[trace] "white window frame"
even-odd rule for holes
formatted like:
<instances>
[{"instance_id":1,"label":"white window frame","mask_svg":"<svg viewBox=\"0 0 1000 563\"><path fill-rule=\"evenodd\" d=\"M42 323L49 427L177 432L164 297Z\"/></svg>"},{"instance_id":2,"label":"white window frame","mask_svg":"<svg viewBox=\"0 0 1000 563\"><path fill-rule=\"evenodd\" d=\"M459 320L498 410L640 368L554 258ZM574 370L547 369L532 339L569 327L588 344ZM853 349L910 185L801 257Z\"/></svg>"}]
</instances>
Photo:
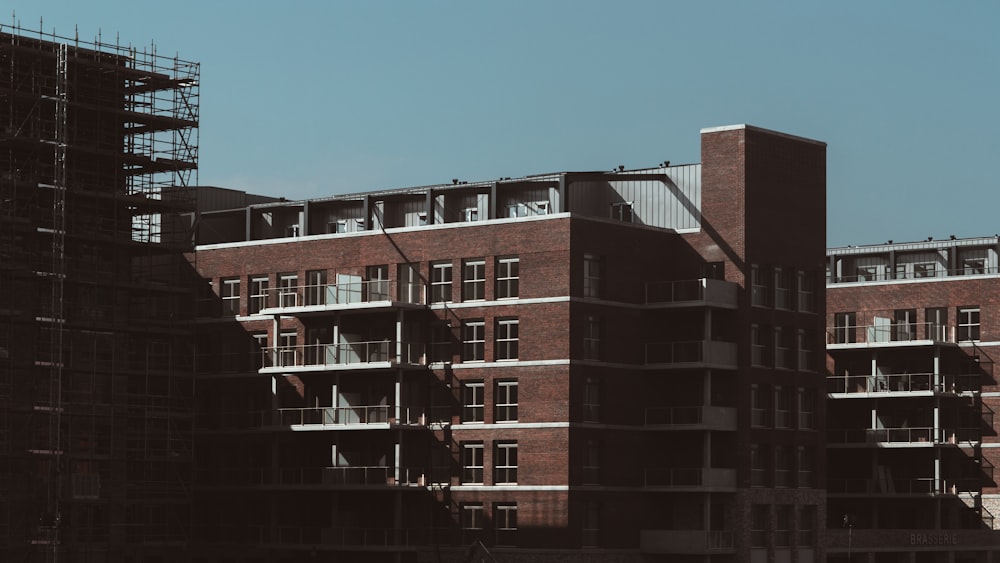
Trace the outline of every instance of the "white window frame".
<instances>
[{"instance_id":1,"label":"white window frame","mask_svg":"<svg viewBox=\"0 0 1000 563\"><path fill-rule=\"evenodd\" d=\"M517 380L495 380L494 399L494 422L516 422L518 419L518 384Z\"/></svg>"},{"instance_id":2,"label":"white window frame","mask_svg":"<svg viewBox=\"0 0 1000 563\"><path fill-rule=\"evenodd\" d=\"M586 319L585 330L583 340L583 358L586 360L601 360L601 318L595 315L589 315Z\"/></svg>"},{"instance_id":3,"label":"white window frame","mask_svg":"<svg viewBox=\"0 0 1000 563\"><path fill-rule=\"evenodd\" d=\"M478 207L468 207L463 209L463 214L464 222L475 222L479 220L479 211Z\"/></svg>"},{"instance_id":4,"label":"white window frame","mask_svg":"<svg viewBox=\"0 0 1000 563\"><path fill-rule=\"evenodd\" d=\"M483 380L476 380L474 381L466 381L462 383L463 402L462 423L483 423L485 411L485 385Z\"/></svg>"},{"instance_id":5,"label":"white window frame","mask_svg":"<svg viewBox=\"0 0 1000 563\"><path fill-rule=\"evenodd\" d=\"M977 306L969 306L965 307L958 307L956 316L958 330L956 336L958 341L979 341L981 334L981 309ZM973 322L973 315L975 319Z\"/></svg>"},{"instance_id":6,"label":"white window frame","mask_svg":"<svg viewBox=\"0 0 1000 563\"><path fill-rule=\"evenodd\" d=\"M518 466L517 451L518 445L516 441L505 441L494 441L494 484L503 484L508 485L517 484L518 480Z\"/></svg>"},{"instance_id":7,"label":"white window frame","mask_svg":"<svg viewBox=\"0 0 1000 563\"><path fill-rule=\"evenodd\" d=\"M222 278L220 281L220 288L223 306L223 316L236 316L240 315L240 284L241 280L237 277L231 278Z\"/></svg>"},{"instance_id":8,"label":"white window frame","mask_svg":"<svg viewBox=\"0 0 1000 563\"><path fill-rule=\"evenodd\" d=\"M496 299L515 299L519 297L519 257L515 256L507 256L497 258L495 275L496 281Z\"/></svg>"},{"instance_id":9,"label":"white window frame","mask_svg":"<svg viewBox=\"0 0 1000 563\"><path fill-rule=\"evenodd\" d=\"M496 534L495 546L510 546L514 545L514 537L517 530L517 503L494 503L493 508L494 529Z\"/></svg>"},{"instance_id":10,"label":"white window frame","mask_svg":"<svg viewBox=\"0 0 1000 563\"><path fill-rule=\"evenodd\" d=\"M306 272L306 305L324 305L325 303L327 280L327 270L311 270Z\"/></svg>"},{"instance_id":11,"label":"white window frame","mask_svg":"<svg viewBox=\"0 0 1000 563\"><path fill-rule=\"evenodd\" d=\"M485 269L486 262L484 258L472 258L463 261L462 272L462 301L481 301L485 299L486 274Z\"/></svg>"},{"instance_id":12,"label":"white window frame","mask_svg":"<svg viewBox=\"0 0 1000 563\"><path fill-rule=\"evenodd\" d=\"M494 353L497 361L506 361L517 360L519 356L519 320L516 318L500 318L496 320L495 341L495 348Z\"/></svg>"},{"instance_id":13,"label":"white window frame","mask_svg":"<svg viewBox=\"0 0 1000 563\"><path fill-rule=\"evenodd\" d=\"M590 298L601 298L601 290L602 262L601 257L595 254L586 253L583 257L583 296Z\"/></svg>"},{"instance_id":14,"label":"white window frame","mask_svg":"<svg viewBox=\"0 0 1000 563\"><path fill-rule=\"evenodd\" d=\"M278 303L280 307L294 307L298 305L298 273L287 272L285 273L279 273L278 278L279 294Z\"/></svg>"},{"instance_id":15,"label":"white window frame","mask_svg":"<svg viewBox=\"0 0 1000 563\"><path fill-rule=\"evenodd\" d=\"M475 319L473 320L467 320L462 322L462 337L463 341L462 362L480 362L485 360L485 322L481 319Z\"/></svg>"},{"instance_id":16,"label":"white window frame","mask_svg":"<svg viewBox=\"0 0 1000 563\"><path fill-rule=\"evenodd\" d=\"M462 484L480 484L484 483L484 443L480 441L475 442L462 442Z\"/></svg>"},{"instance_id":17,"label":"white window frame","mask_svg":"<svg viewBox=\"0 0 1000 563\"><path fill-rule=\"evenodd\" d=\"M255 275L250 277L250 300L248 310L248 314L257 314L268 306L269 277L265 275Z\"/></svg>"},{"instance_id":18,"label":"white window frame","mask_svg":"<svg viewBox=\"0 0 1000 563\"><path fill-rule=\"evenodd\" d=\"M449 261L431 262L431 303L452 302L453 274L453 264Z\"/></svg>"}]
</instances>

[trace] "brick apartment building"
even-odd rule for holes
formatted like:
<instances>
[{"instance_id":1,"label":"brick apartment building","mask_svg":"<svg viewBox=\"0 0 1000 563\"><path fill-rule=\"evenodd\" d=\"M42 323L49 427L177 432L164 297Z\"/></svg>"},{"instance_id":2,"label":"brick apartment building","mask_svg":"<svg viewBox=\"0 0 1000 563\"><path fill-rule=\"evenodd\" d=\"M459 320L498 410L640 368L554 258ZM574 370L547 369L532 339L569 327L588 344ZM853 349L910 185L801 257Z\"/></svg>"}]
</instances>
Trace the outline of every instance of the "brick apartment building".
<instances>
[{"instance_id":1,"label":"brick apartment building","mask_svg":"<svg viewBox=\"0 0 1000 563\"><path fill-rule=\"evenodd\" d=\"M392 190L301 201L248 201L243 193L204 188L195 223L198 245L189 259L204 281L198 322L193 548L200 561L462 561L477 548L502 561L820 561L826 516L823 436L824 354L825 144L743 125L702 130L702 163L629 170L560 173Z\"/></svg>"},{"instance_id":2,"label":"brick apartment building","mask_svg":"<svg viewBox=\"0 0 1000 563\"><path fill-rule=\"evenodd\" d=\"M994 419L999 397L993 358L1000 357L1000 325L998 321L998 237L953 239L829 249L827 276L827 307L829 368L827 413L828 471L828 555L830 561L905 562L1000 561L1000 535L993 531L1000 504L994 468L1000 461L1000 444Z\"/></svg>"}]
</instances>

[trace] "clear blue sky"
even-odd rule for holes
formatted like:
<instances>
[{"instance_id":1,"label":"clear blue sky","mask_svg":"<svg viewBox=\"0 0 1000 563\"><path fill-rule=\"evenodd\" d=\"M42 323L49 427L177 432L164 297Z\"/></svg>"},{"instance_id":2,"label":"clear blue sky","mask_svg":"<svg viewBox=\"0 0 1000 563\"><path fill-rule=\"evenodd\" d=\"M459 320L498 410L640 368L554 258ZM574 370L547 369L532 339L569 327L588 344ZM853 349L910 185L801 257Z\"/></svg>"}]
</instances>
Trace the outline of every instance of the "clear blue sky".
<instances>
[{"instance_id":1,"label":"clear blue sky","mask_svg":"<svg viewBox=\"0 0 1000 563\"><path fill-rule=\"evenodd\" d=\"M1000 2L995 0L862 2L509 0L505 1L260 1L6 0L0 21L10 24L14 13L22 26L70 35L142 45L156 44L159 53L202 62L200 183L300 199L349 192L565 170L586 170L699 161L699 129L743 122L828 142L828 244L834 246L1000 233Z\"/></svg>"}]
</instances>

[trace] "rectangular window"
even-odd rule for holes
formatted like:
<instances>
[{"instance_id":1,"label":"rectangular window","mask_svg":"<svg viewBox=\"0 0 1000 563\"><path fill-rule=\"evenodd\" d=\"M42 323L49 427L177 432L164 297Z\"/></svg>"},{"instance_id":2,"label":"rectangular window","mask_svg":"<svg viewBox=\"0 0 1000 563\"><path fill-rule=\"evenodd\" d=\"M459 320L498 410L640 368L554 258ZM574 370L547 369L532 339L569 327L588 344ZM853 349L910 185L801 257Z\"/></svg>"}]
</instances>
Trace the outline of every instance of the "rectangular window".
<instances>
[{"instance_id":1,"label":"rectangular window","mask_svg":"<svg viewBox=\"0 0 1000 563\"><path fill-rule=\"evenodd\" d=\"M905 310L894 310L894 316L893 331L892 333L894 341L912 341L916 339L917 328L916 317L916 309L907 309Z\"/></svg>"},{"instance_id":2,"label":"rectangular window","mask_svg":"<svg viewBox=\"0 0 1000 563\"><path fill-rule=\"evenodd\" d=\"M800 506L799 518L798 537L798 545L803 546L812 546L816 544L817 516L817 507L813 505Z\"/></svg>"},{"instance_id":3,"label":"rectangular window","mask_svg":"<svg viewBox=\"0 0 1000 563\"><path fill-rule=\"evenodd\" d=\"M751 487L765 487L769 483L768 472L770 466L766 446L755 444L751 444L750 451L750 463Z\"/></svg>"},{"instance_id":4,"label":"rectangular window","mask_svg":"<svg viewBox=\"0 0 1000 563\"><path fill-rule=\"evenodd\" d=\"M503 380L495 382L494 397L495 410L494 417L495 422L509 422L518 420L518 386L517 381Z\"/></svg>"},{"instance_id":5,"label":"rectangular window","mask_svg":"<svg viewBox=\"0 0 1000 563\"><path fill-rule=\"evenodd\" d=\"M298 305L298 277L296 273L281 273L278 275L279 289L279 297L278 299L280 307L294 307Z\"/></svg>"},{"instance_id":6,"label":"rectangular window","mask_svg":"<svg viewBox=\"0 0 1000 563\"><path fill-rule=\"evenodd\" d=\"M599 316L589 315L586 320L583 341L583 359L588 360L601 360L601 320Z\"/></svg>"},{"instance_id":7,"label":"rectangular window","mask_svg":"<svg viewBox=\"0 0 1000 563\"><path fill-rule=\"evenodd\" d=\"M628 223L632 223L634 218L633 203L631 202L617 202L611 204L611 219Z\"/></svg>"},{"instance_id":8,"label":"rectangular window","mask_svg":"<svg viewBox=\"0 0 1000 563\"><path fill-rule=\"evenodd\" d=\"M774 447L775 455L775 468L774 483L775 487L790 487L792 484L793 470L793 460L792 449L787 446L778 445Z\"/></svg>"},{"instance_id":9,"label":"rectangular window","mask_svg":"<svg viewBox=\"0 0 1000 563\"><path fill-rule=\"evenodd\" d=\"M767 272L765 267L755 264L751 266L751 304L754 306L766 307L770 305L769 301L770 295Z\"/></svg>"},{"instance_id":10,"label":"rectangular window","mask_svg":"<svg viewBox=\"0 0 1000 563\"><path fill-rule=\"evenodd\" d=\"M986 273L986 260L982 258L967 258L962 260L962 275L977 275Z\"/></svg>"},{"instance_id":11,"label":"rectangular window","mask_svg":"<svg viewBox=\"0 0 1000 563\"><path fill-rule=\"evenodd\" d=\"M464 208L463 215L465 222L473 222L478 221L479 217L479 212L478 208L474 207Z\"/></svg>"},{"instance_id":12,"label":"rectangular window","mask_svg":"<svg viewBox=\"0 0 1000 563\"><path fill-rule=\"evenodd\" d=\"M958 330L957 337L958 341L967 341L971 340L976 341L980 340L980 311L979 307L961 307L957 309L957 316Z\"/></svg>"},{"instance_id":13,"label":"rectangular window","mask_svg":"<svg viewBox=\"0 0 1000 563\"><path fill-rule=\"evenodd\" d=\"M774 303L776 308L787 310L793 309L793 295L792 276L794 271L777 267L774 270L774 280L775 288Z\"/></svg>"},{"instance_id":14,"label":"rectangular window","mask_svg":"<svg viewBox=\"0 0 1000 563\"><path fill-rule=\"evenodd\" d=\"M582 547L600 547L600 504L594 501L588 501L586 505L582 527Z\"/></svg>"},{"instance_id":15,"label":"rectangular window","mask_svg":"<svg viewBox=\"0 0 1000 563\"><path fill-rule=\"evenodd\" d=\"M468 544L481 538L481 531L484 529L484 509L482 503L462 503L460 506L460 513L461 525L463 532L463 542Z\"/></svg>"},{"instance_id":16,"label":"rectangular window","mask_svg":"<svg viewBox=\"0 0 1000 563\"><path fill-rule=\"evenodd\" d=\"M858 267L856 271L856 277L858 282L875 281L880 278L878 266L865 266L861 267Z\"/></svg>"},{"instance_id":17,"label":"rectangular window","mask_svg":"<svg viewBox=\"0 0 1000 563\"><path fill-rule=\"evenodd\" d=\"M255 314L267 307L267 297L269 281L267 276L260 275L250 277L250 300L248 314Z\"/></svg>"},{"instance_id":18,"label":"rectangular window","mask_svg":"<svg viewBox=\"0 0 1000 563\"><path fill-rule=\"evenodd\" d=\"M484 471L484 446L482 442L462 442L462 465L463 469L462 480L462 484L479 484L483 483Z\"/></svg>"},{"instance_id":19,"label":"rectangular window","mask_svg":"<svg viewBox=\"0 0 1000 563\"><path fill-rule=\"evenodd\" d=\"M485 356L485 322L481 319L473 320L463 321L462 326L463 353L462 358L464 362L483 361Z\"/></svg>"},{"instance_id":20,"label":"rectangular window","mask_svg":"<svg viewBox=\"0 0 1000 563\"><path fill-rule=\"evenodd\" d=\"M423 285L420 279L420 265L417 263L405 263L397 265L397 289L399 301L406 303L419 304L423 303Z\"/></svg>"},{"instance_id":21,"label":"rectangular window","mask_svg":"<svg viewBox=\"0 0 1000 563\"><path fill-rule=\"evenodd\" d=\"M769 350L770 346L769 339L770 333L765 329L756 324L751 325L751 365L758 367L768 367L770 363Z\"/></svg>"},{"instance_id":22,"label":"rectangular window","mask_svg":"<svg viewBox=\"0 0 1000 563\"><path fill-rule=\"evenodd\" d=\"M452 354L452 328L446 321L440 321L432 324L431 331L431 345L430 358L432 362L449 362L453 361Z\"/></svg>"},{"instance_id":23,"label":"rectangular window","mask_svg":"<svg viewBox=\"0 0 1000 563\"><path fill-rule=\"evenodd\" d=\"M583 297L601 298L601 285L602 269L601 260L599 256L592 254L585 254L583 262Z\"/></svg>"},{"instance_id":24,"label":"rectangular window","mask_svg":"<svg viewBox=\"0 0 1000 563\"><path fill-rule=\"evenodd\" d=\"M589 376L586 380L584 392L585 392L583 405L584 409L584 421L589 422L600 422L601 391L600 380Z\"/></svg>"},{"instance_id":25,"label":"rectangular window","mask_svg":"<svg viewBox=\"0 0 1000 563\"><path fill-rule=\"evenodd\" d=\"M485 260L481 258L463 260L463 301L481 300L485 299Z\"/></svg>"},{"instance_id":26,"label":"rectangular window","mask_svg":"<svg viewBox=\"0 0 1000 563\"><path fill-rule=\"evenodd\" d=\"M775 515L776 517L774 538L776 546L791 546L793 529L792 523L793 505L775 505Z\"/></svg>"},{"instance_id":27,"label":"rectangular window","mask_svg":"<svg viewBox=\"0 0 1000 563\"><path fill-rule=\"evenodd\" d=\"M484 422L484 381L467 381L462 383L463 403L463 408L462 423Z\"/></svg>"},{"instance_id":28,"label":"rectangular window","mask_svg":"<svg viewBox=\"0 0 1000 563\"><path fill-rule=\"evenodd\" d=\"M298 365L296 362L296 340L297 334L294 332L281 332L279 338L278 358L280 366L293 366Z\"/></svg>"},{"instance_id":29,"label":"rectangular window","mask_svg":"<svg viewBox=\"0 0 1000 563\"><path fill-rule=\"evenodd\" d=\"M769 516L769 505L755 504L751 506L751 546L755 548L767 548L767 532Z\"/></svg>"},{"instance_id":30,"label":"rectangular window","mask_svg":"<svg viewBox=\"0 0 1000 563\"><path fill-rule=\"evenodd\" d=\"M388 301L390 297L389 284L388 265L371 265L366 267L366 284L367 296L362 298L367 302L376 301Z\"/></svg>"},{"instance_id":31,"label":"rectangular window","mask_svg":"<svg viewBox=\"0 0 1000 563\"><path fill-rule=\"evenodd\" d=\"M815 448L809 447L798 447L798 488L811 488L815 486Z\"/></svg>"},{"instance_id":32,"label":"rectangular window","mask_svg":"<svg viewBox=\"0 0 1000 563\"><path fill-rule=\"evenodd\" d=\"M815 312L815 277L812 272L798 271L798 310L802 312Z\"/></svg>"},{"instance_id":33,"label":"rectangular window","mask_svg":"<svg viewBox=\"0 0 1000 563\"><path fill-rule=\"evenodd\" d=\"M327 233L347 233L347 220L336 220L334 221L329 221L327 225Z\"/></svg>"},{"instance_id":34,"label":"rectangular window","mask_svg":"<svg viewBox=\"0 0 1000 563\"><path fill-rule=\"evenodd\" d=\"M503 441L494 443L494 484L513 484L517 483L517 443L513 441Z\"/></svg>"},{"instance_id":35,"label":"rectangular window","mask_svg":"<svg viewBox=\"0 0 1000 563\"><path fill-rule=\"evenodd\" d=\"M452 262L435 262L431 264L431 302L435 303L452 301Z\"/></svg>"},{"instance_id":36,"label":"rectangular window","mask_svg":"<svg viewBox=\"0 0 1000 563\"><path fill-rule=\"evenodd\" d=\"M586 485L596 485L600 483L600 460L601 454L600 443L595 440L588 440L587 445L587 455L583 469L582 482Z\"/></svg>"},{"instance_id":37,"label":"rectangular window","mask_svg":"<svg viewBox=\"0 0 1000 563\"><path fill-rule=\"evenodd\" d=\"M494 503L493 508L493 515L494 529L496 534L495 545L500 546L516 546L517 516L517 507L516 503Z\"/></svg>"},{"instance_id":38,"label":"rectangular window","mask_svg":"<svg viewBox=\"0 0 1000 563\"><path fill-rule=\"evenodd\" d=\"M495 352L496 360L513 360L518 359L518 319L497 319L495 336L496 340Z\"/></svg>"},{"instance_id":39,"label":"rectangular window","mask_svg":"<svg viewBox=\"0 0 1000 563\"><path fill-rule=\"evenodd\" d=\"M228 316L236 316L240 314L240 282L239 278L225 278L221 280L221 294L223 309L223 315Z\"/></svg>"},{"instance_id":40,"label":"rectangular window","mask_svg":"<svg viewBox=\"0 0 1000 563\"><path fill-rule=\"evenodd\" d=\"M836 344L857 343L857 328L856 313L852 312L845 312L834 314L834 339Z\"/></svg>"},{"instance_id":41,"label":"rectangular window","mask_svg":"<svg viewBox=\"0 0 1000 563\"><path fill-rule=\"evenodd\" d=\"M753 384L751 387L751 425L754 427L765 427L769 425L769 416L770 403L768 389L764 386Z\"/></svg>"},{"instance_id":42,"label":"rectangular window","mask_svg":"<svg viewBox=\"0 0 1000 563\"><path fill-rule=\"evenodd\" d=\"M815 342L814 331L806 329L800 329L797 331L798 341L798 369L801 371L816 371L814 363L816 357L815 348Z\"/></svg>"},{"instance_id":43,"label":"rectangular window","mask_svg":"<svg viewBox=\"0 0 1000 563\"><path fill-rule=\"evenodd\" d=\"M917 263L913 264L914 278L930 278L936 276L936 264L932 262L927 263Z\"/></svg>"},{"instance_id":44,"label":"rectangular window","mask_svg":"<svg viewBox=\"0 0 1000 563\"><path fill-rule=\"evenodd\" d=\"M937 307L935 308L927 308L925 311L926 333L926 339L936 341L947 341L948 311L947 307Z\"/></svg>"},{"instance_id":45,"label":"rectangular window","mask_svg":"<svg viewBox=\"0 0 1000 563\"><path fill-rule=\"evenodd\" d=\"M775 327L775 367L785 369L794 369L792 341L792 329L784 327Z\"/></svg>"},{"instance_id":46,"label":"rectangular window","mask_svg":"<svg viewBox=\"0 0 1000 563\"><path fill-rule=\"evenodd\" d=\"M798 395L799 417L799 429L806 430L816 429L815 418L816 396L814 390L809 388L798 388Z\"/></svg>"},{"instance_id":47,"label":"rectangular window","mask_svg":"<svg viewBox=\"0 0 1000 563\"><path fill-rule=\"evenodd\" d=\"M786 387L776 386L775 391L775 428L793 428L793 412L796 396L795 389L791 387Z\"/></svg>"},{"instance_id":48,"label":"rectangular window","mask_svg":"<svg viewBox=\"0 0 1000 563\"><path fill-rule=\"evenodd\" d=\"M519 294L519 259L516 257L505 257L497 259L496 268L496 299L518 298Z\"/></svg>"},{"instance_id":49,"label":"rectangular window","mask_svg":"<svg viewBox=\"0 0 1000 563\"><path fill-rule=\"evenodd\" d=\"M327 283L327 274L326 270L312 270L306 272L306 286L305 291L306 305L323 305L326 303Z\"/></svg>"}]
</instances>

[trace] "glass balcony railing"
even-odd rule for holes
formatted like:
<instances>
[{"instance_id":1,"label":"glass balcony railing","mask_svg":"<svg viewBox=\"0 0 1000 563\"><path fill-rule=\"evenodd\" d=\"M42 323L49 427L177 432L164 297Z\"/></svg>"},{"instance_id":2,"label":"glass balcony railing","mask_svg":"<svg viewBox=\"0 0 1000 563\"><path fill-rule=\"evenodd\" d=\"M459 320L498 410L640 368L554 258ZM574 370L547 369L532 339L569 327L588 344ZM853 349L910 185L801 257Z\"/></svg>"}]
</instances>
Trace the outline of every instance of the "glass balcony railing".
<instances>
[{"instance_id":1,"label":"glass balcony railing","mask_svg":"<svg viewBox=\"0 0 1000 563\"><path fill-rule=\"evenodd\" d=\"M339 283L268 288L264 294L251 296L251 309L267 314L271 312L293 312L297 309L309 310L329 308L340 308L351 305L385 302L395 302L413 304L426 304L425 284L419 283L411 283L383 280L359 280Z\"/></svg>"},{"instance_id":2,"label":"glass balcony railing","mask_svg":"<svg viewBox=\"0 0 1000 563\"><path fill-rule=\"evenodd\" d=\"M285 368L294 367L328 367L385 363L421 365L425 363L423 343L411 343L382 340L344 343L340 344L320 344L270 347L264 349L264 369L279 367Z\"/></svg>"},{"instance_id":3,"label":"glass balcony railing","mask_svg":"<svg viewBox=\"0 0 1000 563\"><path fill-rule=\"evenodd\" d=\"M697 467L693 468L648 468L644 470L644 487L689 488L716 488L731 489L736 487L736 469L727 468Z\"/></svg>"},{"instance_id":4,"label":"glass balcony railing","mask_svg":"<svg viewBox=\"0 0 1000 563\"><path fill-rule=\"evenodd\" d=\"M698 340L694 341L656 342L647 343L645 349L645 364L710 364L728 368L735 369L736 365L737 348L735 343L707 340Z\"/></svg>"},{"instance_id":5,"label":"glass balcony railing","mask_svg":"<svg viewBox=\"0 0 1000 563\"><path fill-rule=\"evenodd\" d=\"M874 445L880 446L887 445L908 445L921 446L931 444L955 444L968 438L968 432L964 432L960 429L948 428L918 427L891 427L887 428L849 429L831 429L827 431L827 444Z\"/></svg>"},{"instance_id":6,"label":"glass balcony railing","mask_svg":"<svg viewBox=\"0 0 1000 563\"><path fill-rule=\"evenodd\" d=\"M935 323L895 323L886 319L885 323L851 325L842 325L827 327L827 344L835 345L844 344L872 344L879 343L923 341L942 342L957 342L959 335L955 326Z\"/></svg>"},{"instance_id":7,"label":"glass balcony railing","mask_svg":"<svg viewBox=\"0 0 1000 563\"><path fill-rule=\"evenodd\" d=\"M645 304L696 305L707 304L711 305L737 307L738 284L721 280L702 278L701 279L647 283L645 287Z\"/></svg>"},{"instance_id":8,"label":"glass balcony railing","mask_svg":"<svg viewBox=\"0 0 1000 563\"><path fill-rule=\"evenodd\" d=\"M719 428L725 428L735 430L737 426L737 413L735 408L729 407L707 406L688 406L684 407L650 407L645 409L645 425L677 426L681 427L700 426Z\"/></svg>"},{"instance_id":9,"label":"glass balcony railing","mask_svg":"<svg viewBox=\"0 0 1000 563\"><path fill-rule=\"evenodd\" d=\"M878 393L901 392L940 392L955 393L979 391L981 387L980 376L976 375L936 375L928 373L913 373L909 374L891 374L869 375L827 376L827 389L829 393Z\"/></svg>"}]
</instances>

